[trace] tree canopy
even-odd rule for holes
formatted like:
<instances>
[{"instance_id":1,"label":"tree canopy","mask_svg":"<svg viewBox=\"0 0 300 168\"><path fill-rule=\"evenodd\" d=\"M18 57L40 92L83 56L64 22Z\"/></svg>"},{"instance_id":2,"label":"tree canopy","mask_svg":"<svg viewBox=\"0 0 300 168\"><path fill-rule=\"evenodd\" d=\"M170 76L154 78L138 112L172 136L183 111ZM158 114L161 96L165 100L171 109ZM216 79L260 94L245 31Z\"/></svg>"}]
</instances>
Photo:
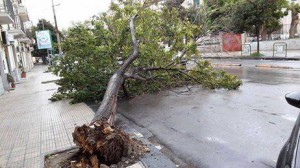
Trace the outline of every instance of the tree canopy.
<instances>
[{"instance_id":1,"label":"tree canopy","mask_svg":"<svg viewBox=\"0 0 300 168\"><path fill-rule=\"evenodd\" d=\"M287 7L287 0L241 0L243 1L227 0L222 1L220 0L210 0L207 2L208 8L208 15L211 22L211 27L212 31L221 31L237 33L242 33L246 32L257 37L257 43L258 41L257 50L259 54L259 42L260 34L262 34L262 38L265 38L264 34L269 34L281 28L280 18L288 14L283 9Z\"/></svg>"},{"instance_id":2,"label":"tree canopy","mask_svg":"<svg viewBox=\"0 0 300 168\"><path fill-rule=\"evenodd\" d=\"M171 10L166 7L159 10L152 10L140 4L133 5L122 4L112 4L109 12L100 15L82 24L77 24L70 28L63 43L63 48L65 55L53 68L55 73L62 77L58 82L59 87L58 93L53 96L51 100L55 100L67 97L73 98L73 102L88 101L86 100L100 101L103 97L110 77L131 54L134 48L131 41L131 36L128 22L131 16L136 15L134 26L139 45L138 58L129 67L125 74L120 95L132 96L144 93L151 93L173 87L200 84L205 87L213 89L217 88L236 89L241 85L241 81L234 76L222 71L214 71L209 62L202 60L197 49L197 38L201 32L200 26L192 22L186 17L182 19L178 7ZM188 70L181 64L195 59L195 63L196 67Z\"/></svg>"}]
</instances>

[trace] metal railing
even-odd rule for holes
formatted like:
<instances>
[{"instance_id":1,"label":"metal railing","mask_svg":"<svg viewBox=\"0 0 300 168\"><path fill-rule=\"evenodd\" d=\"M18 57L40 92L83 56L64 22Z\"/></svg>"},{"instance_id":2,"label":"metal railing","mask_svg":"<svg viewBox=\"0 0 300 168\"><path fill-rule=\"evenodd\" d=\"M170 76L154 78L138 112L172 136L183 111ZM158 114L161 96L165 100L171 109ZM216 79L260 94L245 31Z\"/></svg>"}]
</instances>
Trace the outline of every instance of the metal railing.
<instances>
[{"instance_id":1,"label":"metal railing","mask_svg":"<svg viewBox=\"0 0 300 168\"><path fill-rule=\"evenodd\" d=\"M11 1L11 0L0 0L1 1L3 2L1 3L0 1L0 11L1 13L5 13L9 14L12 19L16 18L15 17L15 14L13 9L13 5Z\"/></svg>"},{"instance_id":2,"label":"metal railing","mask_svg":"<svg viewBox=\"0 0 300 168\"><path fill-rule=\"evenodd\" d=\"M251 45L249 44L242 44L241 56L247 56L245 55L251 56L251 50L252 52L251 48Z\"/></svg>"}]
</instances>

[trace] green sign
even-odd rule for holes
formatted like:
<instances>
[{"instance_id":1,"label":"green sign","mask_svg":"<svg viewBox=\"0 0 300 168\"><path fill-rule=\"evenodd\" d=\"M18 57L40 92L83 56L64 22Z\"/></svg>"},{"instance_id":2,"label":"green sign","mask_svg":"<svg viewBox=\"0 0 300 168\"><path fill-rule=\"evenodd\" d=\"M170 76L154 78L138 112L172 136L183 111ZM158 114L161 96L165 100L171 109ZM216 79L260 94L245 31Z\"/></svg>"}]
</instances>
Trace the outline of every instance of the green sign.
<instances>
[{"instance_id":1,"label":"green sign","mask_svg":"<svg viewBox=\"0 0 300 168\"><path fill-rule=\"evenodd\" d=\"M201 0L194 0L194 5L198 7L199 7L200 3L199 1Z\"/></svg>"},{"instance_id":2,"label":"green sign","mask_svg":"<svg viewBox=\"0 0 300 168\"><path fill-rule=\"evenodd\" d=\"M52 50L52 43L51 34L49 30L44 30L40 31L36 31L37 45L39 50L40 49L48 49Z\"/></svg>"}]
</instances>

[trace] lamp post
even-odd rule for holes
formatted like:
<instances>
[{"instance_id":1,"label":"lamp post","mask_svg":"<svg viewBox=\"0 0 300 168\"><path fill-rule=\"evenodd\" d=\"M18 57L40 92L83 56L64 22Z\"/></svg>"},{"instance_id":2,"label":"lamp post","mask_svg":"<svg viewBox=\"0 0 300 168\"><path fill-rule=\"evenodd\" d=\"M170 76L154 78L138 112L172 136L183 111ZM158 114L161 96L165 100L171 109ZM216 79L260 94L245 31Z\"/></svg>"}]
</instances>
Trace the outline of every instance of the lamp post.
<instances>
[{"instance_id":1,"label":"lamp post","mask_svg":"<svg viewBox=\"0 0 300 168\"><path fill-rule=\"evenodd\" d=\"M58 29L56 16L55 9L54 1L52 0L52 6L54 18L55 26L55 31L57 38L58 46L59 50L59 54L61 57L62 53L62 49L61 46L60 37Z\"/></svg>"}]
</instances>

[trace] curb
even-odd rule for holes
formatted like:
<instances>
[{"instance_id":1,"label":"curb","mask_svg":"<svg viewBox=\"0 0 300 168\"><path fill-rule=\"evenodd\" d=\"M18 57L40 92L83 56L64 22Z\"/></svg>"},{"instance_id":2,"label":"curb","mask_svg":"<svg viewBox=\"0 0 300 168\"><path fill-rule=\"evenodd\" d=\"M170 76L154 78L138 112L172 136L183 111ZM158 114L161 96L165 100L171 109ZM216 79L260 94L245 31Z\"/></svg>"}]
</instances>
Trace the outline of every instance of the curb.
<instances>
[{"instance_id":1,"label":"curb","mask_svg":"<svg viewBox=\"0 0 300 168\"><path fill-rule=\"evenodd\" d=\"M119 112L117 115L116 123L119 123L119 125L122 125L122 129L126 132L135 136L136 139L141 140L144 144L148 146L150 150L150 153L145 154L144 157L140 158L139 162L137 162L137 164L132 166L144 166L145 168L158 167L170 168L183 167L187 167L187 164L185 163L180 159L172 153L165 153L165 150L168 150L165 146L156 141L156 140L153 134L147 129L139 126L128 118ZM132 168L139 168L137 167L129 167Z\"/></svg>"},{"instance_id":2,"label":"curb","mask_svg":"<svg viewBox=\"0 0 300 168\"><path fill-rule=\"evenodd\" d=\"M266 64L258 64L260 65L256 65L255 67L260 68L267 68L282 69L295 69L293 67L283 66L272 65Z\"/></svg>"},{"instance_id":3,"label":"curb","mask_svg":"<svg viewBox=\"0 0 300 168\"><path fill-rule=\"evenodd\" d=\"M69 147L59 150L55 150L48 152L45 153L41 155L41 158L40 167L43 168L45 167L45 163L46 157L57 154L67 152L72 150L79 149L79 147L73 146L74 147ZM145 166L139 159L139 161L131 165L126 167L127 168L146 168L146 164Z\"/></svg>"},{"instance_id":4,"label":"curb","mask_svg":"<svg viewBox=\"0 0 300 168\"><path fill-rule=\"evenodd\" d=\"M61 153L72 150L76 149L80 149L79 148L75 146L70 146L72 147L67 147L60 149L53 150L48 152L41 153L40 156L41 160L40 158L40 168L44 168L45 167L45 163L46 157L50 156L54 154Z\"/></svg>"}]
</instances>

